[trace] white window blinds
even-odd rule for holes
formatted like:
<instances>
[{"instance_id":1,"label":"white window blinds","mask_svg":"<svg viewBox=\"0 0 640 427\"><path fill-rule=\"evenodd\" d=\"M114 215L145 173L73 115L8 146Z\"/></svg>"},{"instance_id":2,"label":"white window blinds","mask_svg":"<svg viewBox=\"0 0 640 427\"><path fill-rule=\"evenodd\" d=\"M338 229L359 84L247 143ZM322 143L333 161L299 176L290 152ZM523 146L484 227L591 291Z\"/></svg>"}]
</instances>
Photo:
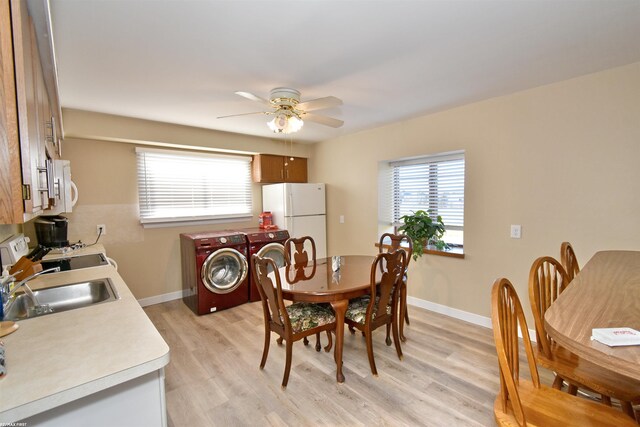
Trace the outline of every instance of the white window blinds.
<instances>
[{"instance_id":1,"label":"white window blinds","mask_svg":"<svg viewBox=\"0 0 640 427\"><path fill-rule=\"evenodd\" d=\"M390 163L392 186L392 222L400 224L402 216L419 210L430 211L433 217L441 216L447 230L462 230L464 223L464 184L465 166L464 153L454 153L452 154L429 156Z\"/></svg>"},{"instance_id":2,"label":"white window blinds","mask_svg":"<svg viewBox=\"0 0 640 427\"><path fill-rule=\"evenodd\" d=\"M250 161L249 157L150 149L137 147L136 152L137 156L140 217L141 223L152 223L246 217L251 216L252 203Z\"/></svg>"}]
</instances>

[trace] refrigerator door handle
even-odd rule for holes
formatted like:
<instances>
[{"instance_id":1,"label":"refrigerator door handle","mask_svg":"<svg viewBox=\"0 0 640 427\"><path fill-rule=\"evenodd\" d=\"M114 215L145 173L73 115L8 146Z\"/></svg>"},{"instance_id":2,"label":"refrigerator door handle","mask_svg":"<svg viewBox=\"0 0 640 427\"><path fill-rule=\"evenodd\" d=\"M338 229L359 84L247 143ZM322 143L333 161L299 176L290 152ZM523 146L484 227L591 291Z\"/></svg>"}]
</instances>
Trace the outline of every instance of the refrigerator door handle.
<instances>
[{"instance_id":1,"label":"refrigerator door handle","mask_svg":"<svg viewBox=\"0 0 640 427\"><path fill-rule=\"evenodd\" d=\"M291 192L287 192L287 208L285 212L285 216L288 213L289 216L295 216L295 212L293 212L294 207L293 206L293 196Z\"/></svg>"}]
</instances>

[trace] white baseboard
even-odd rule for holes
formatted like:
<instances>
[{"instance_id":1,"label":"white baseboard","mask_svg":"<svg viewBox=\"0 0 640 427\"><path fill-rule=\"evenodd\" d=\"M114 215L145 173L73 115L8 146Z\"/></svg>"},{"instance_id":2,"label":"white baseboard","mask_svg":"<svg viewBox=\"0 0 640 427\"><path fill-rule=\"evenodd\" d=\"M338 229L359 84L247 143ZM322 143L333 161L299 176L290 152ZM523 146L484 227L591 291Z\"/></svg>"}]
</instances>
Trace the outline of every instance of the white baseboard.
<instances>
[{"instance_id":1,"label":"white baseboard","mask_svg":"<svg viewBox=\"0 0 640 427\"><path fill-rule=\"evenodd\" d=\"M182 298L185 292L182 290L155 296L146 298L138 299L138 303L143 307L171 301Z\"/></svg>"},{"instance_id":2,"label":"white baseboard","mask_svg":"<svg viewBox=\"0 0 640 427\"><path fill-rule=\"evenodd\" d=\"M465 321L480 326L488 328L492 328L492 323L490 318L436 303L409 296L407 298L408 304L451 317L460 320ZM531 341L536 343L536 335L535 330L528 329ZM520 330L518 334L521 338L522 336Z\"/></svg>"},{"instance_id":3,"label":"white baseboard","mask_svg":"<svg viewBox=\"0 0 640 427\"><path fill-rule=\"evenodd\" d=\"M443 305L425 300L424 300L409 296L407 298L407 303L425 309L474 324L488 328L492 327L490 318Z\"/></svg>"}]
</instances>

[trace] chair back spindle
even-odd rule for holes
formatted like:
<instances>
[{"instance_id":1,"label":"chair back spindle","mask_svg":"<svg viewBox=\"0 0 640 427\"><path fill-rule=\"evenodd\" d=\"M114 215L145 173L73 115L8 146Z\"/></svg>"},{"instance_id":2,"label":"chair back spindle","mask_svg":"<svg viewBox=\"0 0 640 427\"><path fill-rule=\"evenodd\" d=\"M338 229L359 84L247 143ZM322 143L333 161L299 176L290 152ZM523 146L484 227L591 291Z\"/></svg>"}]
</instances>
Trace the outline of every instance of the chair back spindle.
<instances>
[{"instance_id":1,"label":"chair back spindle","mask_svg":"<svg viewBox=\"0 0 640 427\"><path fill-rule=\"evenodd\" d=\"M541 386L529 334L521 304L513 285L505 277L495 280L492 291L492 321L494 337L498 357L500 374L500 398L503 412L507 412L508 401L510 403L518 424L522 426L526 425L526 419L518 391L519 377L519 348L518 329L522 332L524 345L532 382L537 389Z\"/></svg>"},{"instance_id":2,"label":"chair back spindle","mask_svg":"<svg viewBox=\"0 0 640 427\"><path fill-rule=\"evenodd\" d=\"M575 253L572 246L569 242L563 242L561 245L561 263L565 269L568 277L568 281L571 282L575 276L579 273L580 269Z\"/></svg>"},{"instance_id":3,"label":"chair back spindle","mask_svg":"<svg viewBox=\"0 0 640 427\"><path fill-rule=\"evenodd\" d=\"M542 352L547 358L552 358L552 339L546 331L544 324L544 315L548 309L566 287L569 282L566 272L561 264L555 258L546 256L536 259L532 265L529 277L529 297L535 323L537 343L538 350Z\"/></svg>"}]
</instances>

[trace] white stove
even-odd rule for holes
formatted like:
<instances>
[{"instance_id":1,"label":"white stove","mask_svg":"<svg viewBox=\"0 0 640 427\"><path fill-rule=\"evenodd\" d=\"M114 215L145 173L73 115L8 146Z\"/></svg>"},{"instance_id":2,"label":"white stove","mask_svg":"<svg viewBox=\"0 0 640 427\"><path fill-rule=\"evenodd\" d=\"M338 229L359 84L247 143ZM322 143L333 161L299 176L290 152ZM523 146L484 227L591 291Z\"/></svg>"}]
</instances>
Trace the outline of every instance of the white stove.
<instances>
[{"instance_id":1,"label":"white stove","mask_svg":"<svg viewBox=\"0 0 640 427\"><path fill-rule=\"evenodd\" d=\"M21 257L27 255L29 252L28 243L31 241L21 233L8 238L0 244L0 256L2 260L2 268L15 264Z\"/></svg>"}]
</instances>

